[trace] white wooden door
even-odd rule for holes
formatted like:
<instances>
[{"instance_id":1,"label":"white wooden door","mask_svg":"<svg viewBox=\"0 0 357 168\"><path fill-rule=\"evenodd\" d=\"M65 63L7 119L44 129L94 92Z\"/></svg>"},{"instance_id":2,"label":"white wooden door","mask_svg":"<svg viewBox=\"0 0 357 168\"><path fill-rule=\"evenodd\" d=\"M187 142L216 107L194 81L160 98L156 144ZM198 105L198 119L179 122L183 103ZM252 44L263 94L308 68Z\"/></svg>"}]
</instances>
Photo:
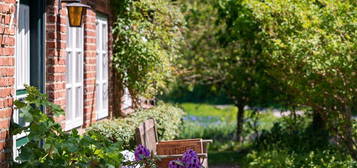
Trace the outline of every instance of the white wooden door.
<instances>
[{"instance_id":1,"label":"white wooden door","mask_svg":"<svg viewBox=\"0 0 357 168\"><path fill-rule=\"evenodd\" d=\"M108 55L108 24L107 17L104 16L100 14L97 14L96 25L96 33L97 37L96 40L96 109L97 119L100 119L108 116L108 69L109 71L108 62L109 64Z\"/></svg>"},{"instance_id":2,"label":"white wooden door","mask_svg":"<svg viewBox=\"0 0 357 168\"><path fill-rule=\"evenodd\" d=\"M68 130L81 126L83 123L83 74L84 68L83 63L84 65L83 56L83 27L68 27L67 40L67 46L66 53L67 51L66 66L66 124L65 129Z\"/></svg>"}]
</instances>

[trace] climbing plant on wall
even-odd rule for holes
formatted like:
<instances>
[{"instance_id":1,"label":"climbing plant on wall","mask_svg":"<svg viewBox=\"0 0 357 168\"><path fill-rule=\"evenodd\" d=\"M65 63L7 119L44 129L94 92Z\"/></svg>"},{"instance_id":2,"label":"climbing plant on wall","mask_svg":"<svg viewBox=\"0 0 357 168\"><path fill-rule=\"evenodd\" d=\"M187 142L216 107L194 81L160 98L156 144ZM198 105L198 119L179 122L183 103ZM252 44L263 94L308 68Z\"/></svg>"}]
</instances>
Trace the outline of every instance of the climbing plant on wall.
<instances>
[{"instance_id":1,"label":"climbing plant on wall","mask_svg":"<svg viewBox=\"0 0 357 168\"><path fill-rule=\"evenodd\" d=\"M169 78L173 69L173 65L178 55L178 44L182 41L181 31L183 24L183 18L179 9L174 2L166 0L113 0L112 4L116 17L113 29L114 43L113 65L118 74L119 82L123 88L128 88L131 95L134 101L140 96L151 97L156 94L160 89L165 87L166 82Z\"/></svg>"}]
</instances>

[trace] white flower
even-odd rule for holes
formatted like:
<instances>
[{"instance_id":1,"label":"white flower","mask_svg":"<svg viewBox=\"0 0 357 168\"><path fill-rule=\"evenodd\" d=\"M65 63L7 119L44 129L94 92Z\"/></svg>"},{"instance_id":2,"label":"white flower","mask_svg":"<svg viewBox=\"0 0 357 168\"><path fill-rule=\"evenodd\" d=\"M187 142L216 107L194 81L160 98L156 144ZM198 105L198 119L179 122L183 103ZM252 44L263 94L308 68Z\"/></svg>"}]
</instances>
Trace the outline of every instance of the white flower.
<instances>
[{"instance_id":1,"label":"white flower","mask_svg":"<svg viewBox=\"0 0 357 168\"><path fill-rule=\"evenodd\" d=\"M125 150L120 153L124 156L124 162L126 162L135 161L135 157L134 152L132 152L128 150ZM123 166L120 168L140 168L140 165L135 165L137 166Z\"/></svg>"},{"instance_id":2,"label":"white flower","mask_svg":"<svg viewBox=\"0 0 357 168\"><path fill-rule=\"evenodd\" d=\"M123 154L124 158L124 161L135 161L135 157L134 152L128 151L130 150L125 150L120 153Z\"/></svg>"},{"instance_id":3,"label":"white flower","mask_svg":"<svg viewBox=\"0 0 357 168\"><path fill-rule=\"evenodd\" d=\"M142 37L143 42L147 42L148 41L146 37Z\"/></svg>"}]
</instances>

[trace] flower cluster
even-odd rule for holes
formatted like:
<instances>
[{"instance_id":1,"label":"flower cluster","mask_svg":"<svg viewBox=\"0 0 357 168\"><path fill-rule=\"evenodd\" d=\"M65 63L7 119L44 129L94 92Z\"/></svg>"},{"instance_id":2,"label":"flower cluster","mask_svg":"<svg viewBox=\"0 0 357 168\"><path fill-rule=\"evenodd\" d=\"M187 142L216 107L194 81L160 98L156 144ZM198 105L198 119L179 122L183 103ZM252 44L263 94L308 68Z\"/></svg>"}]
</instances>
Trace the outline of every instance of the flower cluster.
<instances>
[{"instance_id":1,"label":"flower cluster","mask_svg":"<svg viewBox=\"0 0 357 168\"><path fill-rule=\"evenodd\" d=\"M150 151L142 145L141 144L137 146L134 153L135 157L135 160L138 161L142 160L146 158L149 158L150 156Z\"/></svg>"},{"instance_id":2,"label":"flower cluster","mask_svg":"<svg viewBox=\"0 0 357 168\"><path fill-rule=\"evenodd\" d=\"M140 168L140 165L131 164L133 165L130 164L130 163L135 161L135 156L133 152L126 150L122 151L121 154L122 154L124 158L123 162L126 163L128 163L128 165L124 165L120 167L122 168Z\"/></svg>"},{"instance_id":3,"label":"flower cluster","mask_svg":"<svg viewBox=\"0 0 357 168\"><path fill-rule=\"evenodd\" d=\"M203 167L198 156L196 152L190 149L183 154L183 157L177 160L174 160L169 162L169 168L201 168Z\"/></svg>"}]
</instances>

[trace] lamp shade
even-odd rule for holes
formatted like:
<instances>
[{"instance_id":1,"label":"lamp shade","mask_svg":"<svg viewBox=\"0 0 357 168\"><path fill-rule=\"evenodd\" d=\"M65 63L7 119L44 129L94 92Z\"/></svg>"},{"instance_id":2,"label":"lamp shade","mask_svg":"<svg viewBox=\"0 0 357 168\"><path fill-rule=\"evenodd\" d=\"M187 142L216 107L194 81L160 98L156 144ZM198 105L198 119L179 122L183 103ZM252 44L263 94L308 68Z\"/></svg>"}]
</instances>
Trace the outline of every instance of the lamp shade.
<instances>
[{"instance_id":1,"label":"lamp shade","mask_svg":"<svg viewBox=\"0 0 357 168\"><path fill-rule=\"evenodd\" d=\"M82 16L83 16L86 9L87 8L89 8L89 6L79 3L71 3L66 5L68 12L69 23L70 27L81 27L82 23Z\"/></svg>"}]
</instances>

